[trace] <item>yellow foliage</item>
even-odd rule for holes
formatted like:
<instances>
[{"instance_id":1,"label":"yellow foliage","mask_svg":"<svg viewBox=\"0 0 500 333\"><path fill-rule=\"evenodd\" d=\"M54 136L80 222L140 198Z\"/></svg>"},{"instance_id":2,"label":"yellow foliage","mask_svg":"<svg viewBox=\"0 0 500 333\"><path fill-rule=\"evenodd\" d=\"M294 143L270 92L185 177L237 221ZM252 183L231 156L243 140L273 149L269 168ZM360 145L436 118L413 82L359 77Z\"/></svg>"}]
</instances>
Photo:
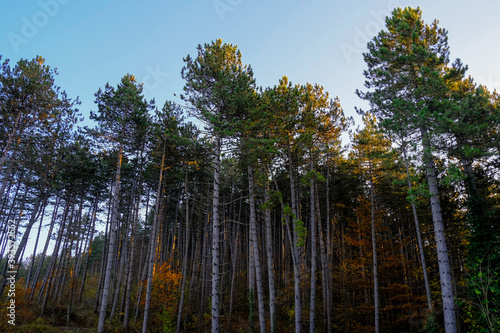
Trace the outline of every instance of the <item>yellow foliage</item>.
<instances>
[{"instance_id":1,"label":"yellow foliage","mask_svg":"<svg viewBox=\"0 0 500 333\"><path fill-rule=\"evenodd\" d=\"M153 280L153 287L151 297L151 327L157 329L161 328L163 331L168 330L165 326L171 326L172 322L171 322L175 315L179 296L179 288L182 276L179 272L173 270L169 262L166 262L161 264L155 265ZM142 306L144 306L145 294L145 287L141 299Z\"/></svg>"}]
</instances>

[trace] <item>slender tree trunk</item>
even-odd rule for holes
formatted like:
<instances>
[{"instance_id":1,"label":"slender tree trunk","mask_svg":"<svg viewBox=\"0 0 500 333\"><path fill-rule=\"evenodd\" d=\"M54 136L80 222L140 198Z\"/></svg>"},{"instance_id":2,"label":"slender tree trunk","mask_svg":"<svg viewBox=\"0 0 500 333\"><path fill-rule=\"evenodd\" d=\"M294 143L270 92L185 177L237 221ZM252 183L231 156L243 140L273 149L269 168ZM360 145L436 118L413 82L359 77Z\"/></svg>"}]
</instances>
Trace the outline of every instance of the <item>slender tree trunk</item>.
<instances>
[{"instance_id":1,"label":"slender tree trunk","mask_svg":"<svg viewBox=\"0 0 500 333\"><path fill-rule=\"evenodd\" d=\"M118 301L121 293L123 277L123 273L125 264L127 251L128 251L127 247L128 241L127 242L128 234L128 228L126 228L125 233L123 237L121 248L118 253L118 257L120 257L120 261L118 267L118 275L116 284L115 289L115 293L113 302L110 315L110 319L114 317L118 305Z\"/></svg>"},{"instance_id":2,"label":"slender tree trunk","mask_svg":"<svg viewBox=\"0 0 500 333\"><path fill-rule=\"evenodd\" d=\"M176 328L176 332L179 333L181 324L182 315L182 311L184 303L184 299L186 280L188 260L190 233L189 203L188 182L188 173L186 168L185 182L184 180L185 204L185 210L186 228L185 241L184 252L184 256L182 264L182 268L181 275L182 273L181 293L180 297L178 315Z\"/></svg>"},{"instance_id":3,"label":"slender tree trunk","mask_svg":"<svg viewBox=\"0 0 500 333\"><path fill-rule=\"evenodd\" d=\"M296 182L292 154L290 145L288 145L288 153L289 171L291 191L292 211L294 216L292 216L293 240L290 245L295 258L294 267L294 275L295 309L295 333L300 333L302 328L302 319L301 315L302 309L300 286L301 276L301 263L300 256L298 252L299 238L298 231L295 225L299 217L298 198Z\"/></svg>"},{"instance_id":4,"label":"slender tree trunk","mask_svg":"<svg viewBox=\"0 0 500 333\"><path fill-rule=\"evenodd\" d=\"M106 223L105 229L104 238L103 250L101 256L101 260L99 280L96 296L94 308L94 313L97 314L99 309L100 301L102 296L102 292L105 274L107 258L107 253L106 249L109 242L109 223ZM110 203L108 207L107 221L111 220L110 219L112 208L112 199L110 199Z\"/></svg>"},{"instance_id":5,"label":"slender tree trunk","mask_svg":"<svg viewBox=\"0 0 500 333\"><path fill-rule=\"evenodd\" d=\"M327 282L328 290L330 290L330 286L334 286L331 280L332 273L331 275L330 263L332 258L332 240L334 235L332 231L332 225L330 207L330 162L327 155L328 162L327 163L326 190L326 251L325 251L327 270L328 273L327 278ZM327 311L328 333L331 332L332 298L331 292L327 292Z\"/></svg>"},{"instance_id":6,"label":"slender tree trunk","mask_svg":"<svg viewBox=\"0 0 500 333\"><path fill-rule=\"evenodd\" d=\"M136 296L134 319L137 322L139 311L140 306L140 302L142 295L142 291L144 284L145 279L146 281L147 275L148 259L150 254L149 247L146 251L144 261L145 261L143 265L141 264L139 265L138 274L139 287ZM146 204L145 221L148 217L149 208L149 204L150 194L151 190L148 189ZM141 255L142 253L142 244L141 246ZM143 269L141 274L141 266ZM142 261L142 254L141 259ZM140 242L143 243L143 241Z\"/></svg>"},{"instance_id":7,"label":"slender tree trunk","mask_svg":"<svg viewBox=\"0 0 500 333\"><path fill-rule=\"evenodd\" d=\"M59 251L62 240L63 240L64 232L66 229L66 223L71 207L72 211L74 209L73 200L73 196L71 193L68 197L63 217L58 233L56 241L48 267L46 273L45 278L40 290L38 301L42 303L41 314L44 313L48 298L49 292L52 286L52 279L53 281L52 273L56 266Z\"/></svg>"},{"instance_id":8,"label":"slender tree trunk","mask_svg":"<svg viewBox=\"0 0 500 333\"><path fill-rule=\"evenodd\" d=\"M310 171L311 175L310 182L310 230L311 252L311 268L310 295L310 310L309 329L310 333L314 333L315 329L315 320L316 298L316 272L317 268L316 261L317 254L316 241L316 229L315 206L315 175L313 175L314 169L313 159L311 157L310 164Z\"/></svg>"},{"instance_id":9,"label":"slender tree trunk","mask_svg":"<svg viewBox=\"0 0 500 333\"><path fill-rule=\"evenodd\" d=\"M220 162L221 138L217 136L215 139L214 155L214 174L213 197L213 214L212 219L213 224L212 231L213 235L212 246L212 288L211 293L212 299L211 303L212 307L212 333L216 333L220 332L220 268L220 232L219 209L220 189L219 191L220 171Z\"/></svg>"},{"instance_id":10,"label":"slender tree trunk","mask_svg":"<svg viewBox=\"0 0 500 333\"><path fill-rule=\"evenodd\" d=\"M123 325L125 332L129 329L130 308L131 300L132 285L133 267L135 253L136 243L136 226L139 221L139 214L141 198L142 188L142 182L143 178L142 173L142 164L141 166L141 174L137 186L137 192L135 202L134 215L132 219L132 230L130 243L130 253L127 271L128 272L127 277L124 314ZM141 153L141 159L142 157L142 151ZM142 258L142 252L140 256ZM140 264L139 269L140 271Z\"/></svg>"},{"instance_id":11,"label":"slender tree trunk","mask_svg":"<svg viewBox=\"0 0 500 333\"><path fill-rule=\"evenodd\" d=\"M78 304L82 303L82 298L86 281L88 267L92 245L94 237L95 227L95 223L97 215L98 206L99 198L100 197L96 196L93 209L91 216L92 221L91 222L91 230L89 238L89 244L87 248L87 254L85 257L84 271L83 272L82 284L79 291L78 298Z\"/></svg>"},{"instance_id":12,"label":"slender tree trunk","mask_svg":"<svg viewBox=\"0 0 500 333\"><path fill-rule=\"evenodd\" d=\"M294 241L290 227L290 215L286 214L284 202L280 199L281 209L281 213L285 219L286 231L289 241L290 245L290 249L292 257L294 277L294 288L295 298L294 303L295 307L295 311L297 311L296 305L298 304L300 310L301 307L300 300L300 281L301 279L299 261L299 255L297 246L294 245ZM295 313L295 332L298 333L301 331L301 316ZM275 179L274 183L277 191L279 192L277 181Z\"/></svg>"},{"instance_id":13,"label":"slender tree trunk","mask_svg":"<svg viewBox=\"0 0 500 333\"><path fill-rule=\"evenodd\" d=\"M118 216L120 184L121 168L123 153L123 146L120 144L115 182L115 188L113 200L113 211L111 216L109 236L108 255L106 265L105 276L101 301L101 305L99 313L98 333L103 333L105 328L105 323L107 310L108 296L110 291L113 260L115 250L116 234Z\"/></svg>"},{"instance_id":14,"label":"slender tree trunk","mask_svg":"<svg viewBox=\"0 0 500 333\"><path fill-rule=\"evenodd\" d=\"M253 250L253 257L255 265L255 273L257 288L258 307L259 313L259 320L260 332L262 333L266 332L264 299L262 281L262 276L258 242L257 235L256 219L254 179L254 167L249 165L248 168L249 186L250 196L249 200L250 206L250 240L252 244L251 247Z\"/></svg>"},{"instance_id":15,"label":"slender tree trunk","mask_svg":"<svg viewBox=\"0 0 500 333\"><path fill-rule=\"evenodd\" d=\"M38 244L41 231L46 207L48 205L43 205L42 212L41 214L39 227L37 232L37 236L35 242L34 250L33 251L32 258L29 271L26 279L26 283L25 288L28 289L31 279L33 268L35 263L36 255L36 251L38 247Z\"/></svg>"},{"instance_id":16,"label":"slender tree trunk","mask_svg":"<svg viewBox=\"0 0 500 333\"><path fill-rule=\"evenodd\" d=\"M19 244L14 257L14 263L17 264L21 254L24 250L32 227L38 218L40 214L41 210L40 211L41 206L45 204L47 198L47 194L45 192L45 186L43 186L41 192L37 198L31 215L28 224L25 229L23 236ZM0 281L0 295L2 295L4 290L7 283L7 271L10 271L9 261L6 261L2 274L2 278Z\"/></svg>"},{"instance_id":17,"label":"slender tree trunk","mask_svg":"<svg viewBox=\"0 0 500 333\"><path fill-rule=\"evenodd\" d=\"M327 248L326 244L324 240L323 230L321 222L321 217L319 201L319 195L318 186L315 186L315 207L316 211L317 231L319 238L320 250L320 254L322 269L322 284L324 304L324 312L327 319L326 326L326 331L329 333L331 332L331 316L330 281L330 275L331 277L327 256Z\"/></svg>"},{"instance_id":18,"label":"slender tree trunk","mask_svg":"<svg viewBox=\"0 0 500 333\"><path fill-rule=\"evenodd\" d=\"M255 301L255 264L253 246L252 236L252 232L248 229L247 236L248 244L247 242L248 250L248 262L247 260L248 268L247 270L248 274L248 289L249 311L249 333L255 333L255 312L254 307Z\"/></svg>"},{"instance_id":19,"label":"slender tree trunk","mask_svg":"<svg viewBox=\"0 0 500 333\"><path fill-rule=\"evenodd\" d=\"M370 190L371 212L371 228L372 240L373 262L374 290L374 299L375 333L380 332L380 324L379 315L380 311L379 300L378 277L378 266L376 242L375 214L375 209L374 186L373 181L372 166L370 161L369 164Z\"/></svg>"},{"instance_id":20,"label":"slender tree trunk","mask_svg":"<svg viewBox=\"0 0 500 333\"><path fill-rule=\"evenodd\" d=\"M270 319L270 333L277 333L276 318L276 308L275 299L276 297L275 284L274 265L272 239L271 216L271 212L270 207L266 207L264 214L265 214L265 229L266 245L267 267L268 273L269 295ZM266 205L270 205L269 184L269 180L267 175L266 177L264 188L264 200ZM268 174L267 169L266 172Z\"/></svg>"},{"instance_id":21,"label":"slender tree trunk","mask_svg":"<svg viewBox=\"0 0 500 333\"><path fill-rule=\"evenodd\" d=\"M47 237L42 254L41 253L40 261L38 265L33 279L32 288L31 292L28 299L32 299L35 293L36 288L43 264L45 260L46 255L52 234L55 221L57 217L57 213L59 208L59 204L61 199L59 195L57 197L51 220L51 224L50 224Z\"/></svg>"},{"instance_id":22,"label":"slender tree trunk","mask_svg":"<svg viewBox=\"0 0 500 333\"><path fill-rule=\"evenodd\" d=\"M230 323L232 318L234 298L234 289L235 289L234 285L235 283L237 270L236 261L238 254L240 234L240 224L242 205L242 198L241 196L240 201L239 209L235 234L234 239L234 245L232 248L232 273L230 291L230 297L229 314L228 323Z\"/></svg>"},{"instance_id":23,"label":"slender tree trunk","mask_svg":"<svg viewBox=\"0 0 500 333\"><path fill-rule=\"evenodd\" d=\"M164 142L164 146L161 165L156 199L156 203L153 222L149 247L149 259L146 264L148 268L146 294L144 314L142 332L147 333L147 328L148 324L150 307L151 303L151 297L153 285L153 276L154 268L156 257L156 250L158 242L157 239L158 232L160 228L159 225L160 218L163 207L162 203L163 199L162 191L163 179L164 166L166 149L166 142Z\"/></svg>"},{"instance_id":24,"label":"slender tree trunk","mask_svg":"<svg viewBox=\"0 0 500 333\"><path fill-rule=\"evenodd\" d=\"M427 129L421 128L422 141L423 147L423 161L426 167L426 173L429 189L430 198L436 244L437 255L440 278L440 282L442 295L445 330L446 333L457 333L457 324L453 290L451 266L449 260L443 221L441 211L436 174L431 148L430 140L428 134Z\"/></svg>"},{"instance_id":25,"label":"slender tree trunk","mask_svg":"<svg viewBox=\"0 0 500 333\"><path fill-rule=\"evenodd\" d=\"M110 224L106 222L104 237L104 244L102 253L101 258L100 273L99 282L97 290L95 303L94 308L94 313L97 314L99 309L101 299L103 290L108 253L106 250L109 244L109 230ZM110 221L111 216L113 209L113 200L112 196L113 192L113 186L114 180L112 180L109 186L110 190L110 197L108 206L107 217L106 221Z\"/></svg>"},{"instance_id":26,"label":"slender tree trunk","mask_svg":"<svg viewBox=\"0 0 500 333\"><path fill-rule=\"evenodd\" d=\"M418 216L416 208L415 201L412 190L412 186L406 153L406 149L403 145L403 156L405 163L406 170L408 183L410 194L412 209L416 231L416 233L421 264L423 273L425 289L426 291L427 305L429 310L432 311L432 300L430 288L430 284L427 271L424 249L419 224Z\"/></svg>"}]
</instances>

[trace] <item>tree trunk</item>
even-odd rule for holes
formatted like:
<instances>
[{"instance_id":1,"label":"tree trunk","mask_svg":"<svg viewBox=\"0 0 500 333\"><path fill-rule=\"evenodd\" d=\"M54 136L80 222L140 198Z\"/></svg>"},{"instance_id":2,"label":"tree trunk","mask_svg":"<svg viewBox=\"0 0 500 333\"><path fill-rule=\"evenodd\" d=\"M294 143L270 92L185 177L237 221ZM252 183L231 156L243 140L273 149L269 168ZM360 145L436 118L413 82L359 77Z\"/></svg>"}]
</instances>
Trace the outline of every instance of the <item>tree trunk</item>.
<instances>
[{"instance_id":1,"label":"tree trunk","mask_svg":"<svg viewBox=\"0 0 500 333\"><path fill-rule=\"evenodd\" d=\"M42 203L44 206L47 198L47 194L43 191L45 191L45 184L37 198L29 221L26 227L22 238L15 253L13 264L17 264L21 254L23 252L29 237L30 232L32 227L40 215ZM0 295L2 295L4 290L7 283L7 272L13 270L14 266L9 264L10 260L5 262L6 263L3 269L2 276L0 283ZM16 273L17 276L17 270Z\"/></svg>"},{"instance_id":2,"label":"tree trunk","mask_svg":"<svg viewBox=\"0 0 500 333\"><path fill-rule=\"evenodd\" d=\"M92 245L94 237L95 227L95 223L97 216L99 198L98 196L96 197L91 217L92 221L91 222L91 230L89 238L89 242L88 251L87 255L85 257L85 261L83 275L82 284L80 290L79 289L78 299L77 303L79 304L82 302L82 298L86 280L89 261Z\"/></svg>"},{"instance_id":3,"label":"tree trunk","mask_svg":"<svg viewBox=\"0 0 500 333\"><path fill-rule=\"evenodd\" d=\"M182 311L184 303L184 299L186 280L188 260L190 233L189 203L188 182L188 173L186 168L185 182L184 180L185 204L185 211L186 227L184 252L184 256L182 264L182 268L181 275L182 273L181 293L180 297L178 315L176 328L176 332L179 333L181 324L182 315Z\"/></svg>"},{"instance_id":4,"label":"tree trunk","mask_svg":"<svg viewBox=\"0 0 500 333\"><path fill-rule=\"evenodd\" d=\"M220 266L220 236L219 232L220 228L219 213L219 200L220 194L219 190L220 172L220 162L221 138L217 136L215 139L214 155L214 174L213 197L213 209L212 246L212 287L211 293L212 299L211 303L212 325L212 333L218 333L220 330Z\"/></svg>"},{"instance_id":5,"label":"tree trunk","mask_svg":"<svg viewBox=\"0 0 500 333\"><path fill-rule=\"evenodd\" d=\"M136 226L139 221L139 214L141 198L142 188L142 171L138 181L137 188L137 192L135 202L134 215L132 219L132 228L130 244L131 249L129 259L127 271L128 272L127 277L124 314L123 325L125 331L129 330L130 307L132 286L133 266L136 244ZM140 169L142 170L142 164ZM142 254L139 256L142 257ZM140 264L139 269L140 271ZM141 154L142 157L142 151Z\"/></svg>"},{"instance_id":6,"label":"tree trunk","mask_svg":"<svg viewBox=\"0 0 500 333\"><path fill-rule=\"evenodd\" d=\"M120 257L120 261L118 267L117 266L118 271L118 275L116 284L115 289L115 293L113 302L110 314L110 318L114 317L117 307L121 289L122 288L123 274L126 259L126 255L128 250L127 248L128 240L127 242L128 234L128 229L127 227L123 236L122 244L120 250L120 245L118 244L119 251L117 257Z\"/></svg>"},{"instance_id":7,"label":"tree trunk","mask_svg":"<svg viewBox=\"0 0 500 333\"><path fill-rule=\"evenodd\" d=\"M423 161L426 167L426 173L429 190L436 245L438 263L442 296L445 331L447 333L457 333L457 324L453 292L451 268L449 260L443 221L441 211L436 174L431 148L430 140L428 134L427 129L421 128L422 141L423 147Z\"/></svg>"},{"instance_id":8,"label":"tree trunk","mask_svg":"<svg viewBox=\"0 0 500 333\"><path fill-rule=\"evenodd\" d=\"M255 202L254 179L254 168L250 165L248 166L249 188L250 196L249 200L250 206L250 242L252 243L251 247L253 250L253 257L255 265L255 273L257 288L258 307L259 315L259 324L261 333L266 333L265 316L264 299L262 281L261 262L260 264L259 246L257 237L256 216Z\"/></svg>"},{"instance_id":9,"label":"tree trunk","mask_svg":"<svg viewBox=\"0 0 500 333\"><path fill-rule=\"evenodd\" d=\"M236 260L238 255L240 232L240 222L242 206L242 198L240 198L240 202L236 228L234 239L234 245L232 249L231 255L232 265L232 271L230 291L230 297L229 314L228 323L231 323L232 313L233 313L234 293L234 286L236 278L237 269L236 264Z\"/></svg>"},{"instance_id":10,"label":"tree trunk","mask_svg":"<svg viewBox=\"0 0 500 333\"><path fill-rule=\"evenodd\" d=\"M293 234L293 240L290 245L292 249L293 257L295 258L294 265L294 275L295 309L294 307L295 315L295 333L300 333L301 331L302 320L301 315L302 310L300 286L301 276L301 263L300 256L298 252L299 241L299 237L297 229L295 225L299 217L299 210L297 201L298 197L292 154L290 145L288 145L288 153L289 171L291 191L292 212L293 212L292 220Z\"/></svg>"},{"instance_id":11,"label":"tree trunk","mask_svg":"<svg viewBox=\"0 0 500 333\"><path fill-rule=\"evenodd\" d=\"M310 295L310 308L309 329L310 333L314 333L315 329L315 320L316 298L316 271L317 267L316 262L317 253L316 244L316 229L315 206L315 175L313 175L314 169L313 159L311 157L310 164L310 172L311 176L310 181L310 230L311 252L311 268Z\"/></svg>"},{"instance_id":12,"label":"tree trunk","mask_svg":"<svg viewBox=\"0 0 500 333\"><path fill-rule=\"evenodd\" d=\"M107 311L108 296L110 291L112 270L115 247L117 227L118 213L119 200L120 184L121 168L123 153L123 146L120 144L115 182L115 189L113 199L113 211L111 216L109 236L108 255L106 265L105 275L102 295L101 300L101 305L99 313L98 333L103 333L105 328L106 313Z\"/></svg>"},{"instance_id":13,"label":"tree trunk","mask_svg":"<svg viewBox=\"0 0 500 333\"><path fill-rule=\"evenodd\" d=\"M29 295L29 299L32 299L35 293L36 287L41 271L46 255L50 241L57 214L59 207L60 200L60 196L57 196L57 197L51 220L51 224L50 224L47 237L42 254L33 279L32 288L31 292Z\"/></svg>"},{"instance_id":14,"label":"tree trunk","mask_svg":"<svg viewBox=\"0 0 500 333\"><path fill-rule=\"evenodd\" d=\"M149 316L149 312L151 303L151 297L153 285L153 277L154 267L156 256L157 238L159 227L159 223L161 212L160 212L163 208L162 204L163 196L162 191L163 179L164 165L166 148L166 144L164 141L164 146L161 165L156 199L156 203L153 222L150 239L149 250L149 259L147 263L148 270L147 277L147 283L145 305L142 332L147 333L147 328Z\"/></svg>"},{"instance_id":15,"label":"tree trunk","mask_svg":"<svg viewBox=\"0 0 500 333\"><path fill-rule=\"evenodd\" d=\"M378 266L377 255L376 240L375 217L375 210L374 187L373 181L372 166L370 161L370 167L369 165L370 188L371 214L371 228L372 240L373 262L374 290L374 299L375 333L380 332L380 323L379 316L380 310L379 301L378 278Z\"/></svg>"},{"instance_id":16,"label":"tree trunk","mask_svg":"<svg viewBox=\"0 0 500 333\"><path fill-rule=\"evenodd\" d=\"M274 265L272 240L271 217L271 212L270 207L266 207L264 214L265 214L265 229L266 245L267 267L268 273L269 295L270 319L270 333L277 333L276 318L276 306L275 301L276 295L275 286ZM264 200L266 205L270 205L269 184L269 179L267 174L265 181L264 188ZM266 172L268 174L267 169Z\"/></svg>"},{"instance_id":17,"label":"tree trunk","mask_svg":"<svg viewBox=\"0 0 500 333\"><path fill-rule=\"evenodd\" d=\"M66 228L66 223L70 209L70 208L74 208L73 201L73 196L69 195L64 212L63 217L58 233L55 246L52 253L51 259L46 272L45 278L41 287L40 292L38 299L38 303L42 302L41 310L41 314L44 313L48 297L50 287L51 289L52 271L56 264L60 247ZM43 292L45 287L45 293Z\"/></svg>"},{"instance_id":18,"label":"tree trunk","mask_svg":"<svg viewBox=\"0 0 500 333\"><path fill-rule=\"evenodd\" d=\"M38 244L42 227L45 211L47 205L44 205L42 209L42 213L41 214L39 227L37 232L37 236L35 242L34 250L33 251L32 258L29 271L26 280L25 288L28 289L31 279L33 268L35 263L36 255L36 251L38 247Z\"/></svg>"},{"instance_id":19,"label":"tree trunk","mask_svg":"<svg viewBox=\"0 0 500 333\"><path fill-rule=\"evenodd\" d=\"M326 331L329 333L331 332L331 307L330 276L331 276L328 262L327 251L327 246L324 240L323 230L321 222L321 217L319 201L319 195L318 186L315 186L315 203L317 227L317 231L319 238L320 250L320 254L322 269L322 284L324 303L324 312L327 319L326 326Z\"/></svg>"},{"instance_id":20,"label":"tree trunk","mask_svg":"<svg viewBox=\"0 0 500 333\"><path fill-rule=\"evenodd\" d=\"M427 271L424 249L420 230L418 216L415 203L415 200L413 196L412 187L409 170L406 152L406 149L403 145L403 156L405 163L406 170L409 189L414 220L418 245L420 260L422 267L428 308L432 312L432 300L430 288L430 284Z\"/></svg>"}]
</instances>

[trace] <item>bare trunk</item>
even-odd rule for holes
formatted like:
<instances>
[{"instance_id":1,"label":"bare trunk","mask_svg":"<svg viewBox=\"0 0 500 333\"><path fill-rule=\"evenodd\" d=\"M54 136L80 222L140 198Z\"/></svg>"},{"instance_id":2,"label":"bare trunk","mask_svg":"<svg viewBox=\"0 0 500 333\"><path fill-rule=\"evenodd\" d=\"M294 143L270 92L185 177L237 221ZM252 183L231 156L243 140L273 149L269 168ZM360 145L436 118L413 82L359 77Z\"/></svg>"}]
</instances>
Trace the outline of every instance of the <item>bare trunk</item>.
<instances>
[{"instance_id":1,"label":"bare trunk","mask_svg":"<svg viewBox=\"0 0 500 333\"><path fill-rule=\"evenodd\" d=\"M46 255L50 241L53 229L57 215L58 210L60 201L60 197L58 196L56 200L55 207L54 207L50 225L49 228L47 237L42 254L41 255L40 260L38 264L37 269L34 276L32 284L32 289L29 295L28 299L32 299L35 293L36 287L41 271Z\"/></svg>"},{"instance_id":2,"label":"bare trunk","mask_svg":"<svg viewBox=\"0 0 500 333\"><path fill-rule=\"evenodd\" d=\"M255 265L255 272L257 288L258 307L259 315L259 320L260 332L262 333L266 332L264 299L262 281L261 262L260 264L259 246L257 237L256 214L255 203L254 180L254 169L252 166L248 166L249 187L250 195L249 201L250 205L250 241L254 244L250 247L253 248L253 257Z\"/></svg>"},{"instance_id":3,"label":"bare trunk","mask_svg":"<svg viewBox=\"0 0 500 333\"><path fill-rule=\"evenodd\" d=\"M103 333L105 328L106 313L107 311L108 296L110 291L112 270L114 253L115 250L116 234L118 214L121 168L123 152L123 146L120 144L115 182L115 188L113 200L113 211L111 216L109 236L108 255L106 265L105 275L102 295L101 300L101 305L99 313L98 333Z\"/></svg>"},{"instance_id":4,"label":"bare trunk","mask_svg":"<svg viewBox=\"0 0 500 333\"><path fill-rule=\"evenodd\" d=\"M274 267L272 239L271 218L271 211L268 206L265 210L265 229L266 245L267 267L268 273L269 295L270 319L270 333L277 333L276 318L276 310L275 297L276 299L275 282ZM269 204L270 200L269 189L269 180L267 175L265 182L264 189L264 198L265 204Z\"/></svg>"},{"instance_id":5,"label":"bare trunk","mask_svg":"<svg viewBox=\"0 0 500 333\"><path fill-rule=\"evenodd\" d=\"M409 170L406 152L406 148L403 146L403 157L404 157L407 176L408 183L410 194L412 208L417 237L418 247L423 274L428 308L430 310L432 310L432 300L430 288L430 284L428 276L425 257L423 244L420 230L418 216L412 190L412 185L411 183Z\"/></svg>"},{"instance_id":6,"label":"bare trunk","mask_svg":"<svg viewBox=\"0 0 500 333\"><path fill-rule=\"evenodd\" d=\"M120 261L118 267L117 266L118 271L118 275L116 284L115 289L115 293L111 311L110 318L113 318L115 314L122 286L123 274L125 263L127 251L128 251L127 246L128 242L127 240L128 230L126 230L123 239L121 249L118 253L118 257L120 257Z\"/></svg>"},{"instance_id":7,"label":"bare trunk","mask_svg":"<svg viewBox=\"0 0 500 333\"><path fill-rule=\"evenodd\" d=\"M91 252L95 229L95 222L96 220L98 207L99 197L96 197L92 214L91 229L91 231L89 237L89 245L87 249L88 253L85 257L85 261L83 275L82 284L79 291L78 298L78 303L81 303L85 285L86 280L90 254Z\"/></svg>"},{"instance_id":8,"label":"bare trunk","mask_svg":"<svg viewBox=\"0 0 500 333\"><path fill-rule=\"evenodd\" d=\"M327 256L327 248L326 243L324 240L323 229L322 229L318 190L318 186L315 186L315 207L316 211L317 231L319 238L320 250L320 254L322 269L322 284L324 304L324 312L327 319L326 326L326 331L329 333L331 332L331 313L330 282L330 275L331 277Z\"/></svg>"},{"instance_id":9,"label":"bare trunk","mask_svg":"<svg viewBox=\"0 0 500 333\"><path fill-rule=\"evenodd\" d=\"M149 316L150 307L151 303L151 297L153 285L153 277L154 267L156 256L157 238L159 227L159 223L162 206L161 202L163 198L162 192L163 176L166 147L166 143L164 143L164 148L162 158L158 187L157 192L156 203L153 222L149 247L149 259L147 263L148 270L147 277L147 283L145 305L142 332L147 333L147 328Z\"/></svg>"},{"instance_id":10,"label":"bare trunk","mask_svg":"<svg viewBox=\"0 0 500 333\"><path fill-rule=\"evenodd\" d=\"M185 209L186 229L184 251L184 256L182 264L182 269L181 273L182 275L181 292L179 304L178 316L177 321L176 332L179 333L181 324L182 315L182 311L184 303L184 298L187 275L188 257L190 242L189 243L190 237L190 229L189 206L188 179L188 174L186 169L185 182L184 181L185 202Z\"/></svg>"},{"instance_id":11,"label":"bare trunk","mask_svg":"<svg viewBox=\"0 0 500 333\"><path fill-rule=\"evenodd\" d=\"M374 290L374 299L375 333L380 332L380 323L379 316L380 310L379 301L378 278L378 266L377 255L376 240L375 217L375 210L374 187L373 181L372 166L370 161L369 178L370 176L370 189L371 211L371 228L372 240L373 262Z\"/></svg>"},{"instance_id":12,"label":"bare trunk","mask_svg":"<svg viewBox=\"0 0 500 333\"><path fill-rule=\"evenodd\" d=\"M291 242L292 253L294 253L294 277L295 307L295 332L300 333L301 331L302 320L301 316L302 308L300 287L301 275L300 268L301 270L301 262L299 252L298 254L299 238L298 231L296 226L299 216L299 212L297 200L298 198L296 182L292 154L290 144L288 147L288 153L289 171L291 191L292 210L293 214L292 218L293 234L293 242Z\"/></svg>"},{"instance_id":13,"label":"bare trunk","mask_svg":"<svg viewBox=\"0 0 500 333\"><path fill-rule=\"evenodd\" d=\"M38 247L38 244L42 227L42 225L45 213L45 209L47 205L44 205L41 214L39 227L37 232L37 236L35 242L34 250L33 251L32 258L29 271L26 279L26 283L25 288L28 289L31 279L33 268L35 263L36 255L36 251Z\"/></svg>"},{"instance_id":14,"label":"bare trunk","mask_svg":"<svg viewBox=\"0 0 500 333\"><path fill-rule=\"evenodd\" d=\"M137 187L137 192L136 196L135 201L134 215L132 219L132 228L130 244L131 249L130 254L127 271L127 277L125 297L125 304L123 324L124 329L126 332L129 328L130 309L132 285L133 267L134 258L135 254L136 242L136 226L139 220L139 214L141 198L142 186L142 170L141 175L138 182ZM139 267L140 270L140 264Z\"/></svg>"},{"instance_id":15,"label":"bare trunk","mask_svg":"<svg viewBox=\"0 0 500 333\"><path fill-rule=\"evenodd\" d=\"M42 315L44 313L47 302L49 291L52 285L51 283L52 277L52 271L55 267L60 247L66 228L66 223L70 209L74 207L72 200L74 199L70 196L66 205L62 222L61 223L52 256L49 264L47 270L40 292L38 299L38 303L42 303L41 311ZM46 286L45 292L44 294L44 289Z\"/></svg>"},{"instance_id":16,"label":"bare trunk","mask_svg":"<svg viewBox=\"0 0 500 333\"><path fill-rule=\"evenodd\" d=\"M214 164L214 174L213 197L213 225L212 230L213 234L212 245L212 283L211 294L212 298L211 302L212 326L212 333L216 333L220 331L220 290L219 292L220 284L220 232L219 209L219 200L220 194L219 190L220 172L220 162L221 138L217 136L215 139L214 155L215 153Z\"/></svg>"},{"instance_id":17,"label":"bare trunk","mask_svg":"<svg viewBox=\"0 0 500 333\"><path fill-rule=\"evenodd\" d=\"M316 271L317 267L316 262L317 253L316 244L316 228L315 205L315 175L313 175L314 169L314 165L311 157L310 164L310 171L311 175L310 182L310 229L311 251L311 265L310 298L310 308L309 329L310 333L314 333L315 329L315 320L316 298Z\"/></svg>"},{"instance_id":18,"label":"bare trunk","mask_svg":"<svg viewBox=\"0 0 500 333\"><path fill-rule=\"evenodd\" d=\"M4 290L7 283L7 272L11 276L14 269L14 265L18 263L22 252L23 252L29 237L30 232L32 227L38 218L41 212L40 207L45 204L47 197L45 193L45 186L43 186L41 192L37 198L29 221L26 227L22 238L14 255L13 262L9 260L5 263L2 274L2 278L0 282L0 295L2 295ZM18 271L15 271L16 276Z\"/></svg>"},{"instance_id":19,"label":"bare trunk","mask_svg":"<svg viewBox=\"0 0 500 333\"><path fill-rule=\"evenodd\" d=\"M441 291L442 295L445 330L446 333L457 333L457 324L453 291L451 267L449 260L443 221L442 218L435 167L431 150L430 139L429 140L427 129L421 128L422 141L423 147L423 161L426 167L426 173L429 189L430 198L436 244L437 255L440 278Z\"/></svg>"}]
</instances>

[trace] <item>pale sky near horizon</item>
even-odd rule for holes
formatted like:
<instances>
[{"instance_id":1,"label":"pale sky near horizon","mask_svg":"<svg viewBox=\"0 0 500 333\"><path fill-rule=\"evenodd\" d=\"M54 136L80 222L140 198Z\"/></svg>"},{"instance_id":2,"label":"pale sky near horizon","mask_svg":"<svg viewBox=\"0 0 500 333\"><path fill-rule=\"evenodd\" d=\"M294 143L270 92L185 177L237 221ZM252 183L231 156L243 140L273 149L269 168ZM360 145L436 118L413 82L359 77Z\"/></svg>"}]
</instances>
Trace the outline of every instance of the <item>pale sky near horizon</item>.
<instances>
[{"instance_id":1,"label":"pale sky near horizon","mask_svg":"<svg viewBox=\"0 0 500 333\"><path fill-rule=\"evenodd\" d=\"M316 83L324 86L332 98L338 96L346 115L355 117L359 125L354 106L367 107L355 94L355 89L363 89L363 71L366 67L361 54L366 51L366 43L379 31L384 28L383 20L395 7L420 6L425 21L430 24L435 18L440 21L439 26L448 30L451 59L459 58L470 67L468 72L477 82L487 85L490 90L500 90L500 67L496 64L500 57L498 38L500 31L500 1L479 0L474 2L462 0L448 1L383 0L343 1L313 0L264 1L258 0L197 0L144 1L116 0L103 1L51 0L0 0L0 55L14 63L22 58L31 59L38 55L44 56L47 65L58 68L56 83L72 98L79 97L82 103L79 108L87 120L90 110L95 110L94 93L108 82L114 87L126 73L131 73L143 84L146 98L154 98L160 108L167 99L183 104L179 97L184 84L180 74L185 55L196 55L196 46L221 38L224 42L239 45L243 62L251 65L258 86L267 87L276 85L282 76L286 75L292 83Z\"/></svg>"}]
</instances>

